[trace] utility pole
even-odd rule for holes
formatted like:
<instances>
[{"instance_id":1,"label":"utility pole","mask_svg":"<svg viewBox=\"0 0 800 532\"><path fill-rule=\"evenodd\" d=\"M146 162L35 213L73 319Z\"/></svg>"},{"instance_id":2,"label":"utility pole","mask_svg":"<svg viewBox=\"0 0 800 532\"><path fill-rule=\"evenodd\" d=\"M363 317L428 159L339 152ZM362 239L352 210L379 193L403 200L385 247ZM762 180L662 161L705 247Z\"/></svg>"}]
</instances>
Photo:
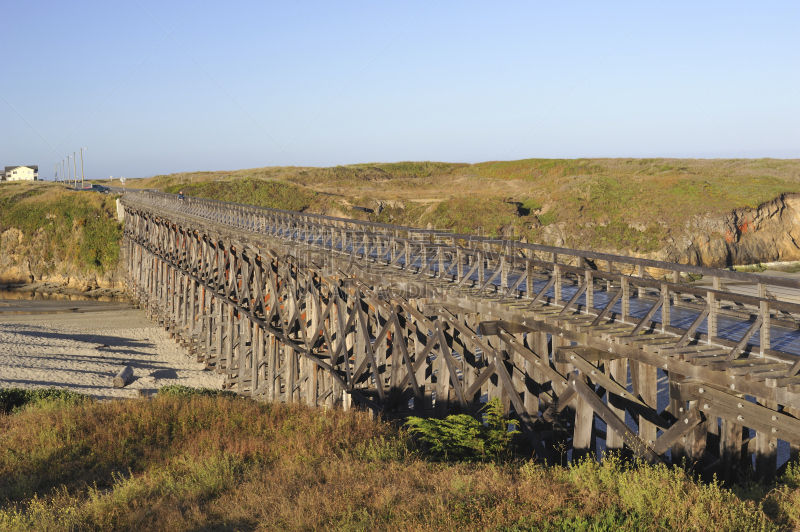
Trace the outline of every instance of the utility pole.
<instances>
[{"instance_id":1,"label":"utility pole","mask_svg":"<svg viewBox=\"0 0 800 532\"><path fill-rule=\"evenodd\" d=\"M69 161L70 157L68 154L68 156L66 159L66 167L68 180L72 185L72 177L70 172ZM73 188L75 188L73 183Z\"/></svg>"},{"instance_id":2,"label":"utility pole","mask_svg":"<svg viewBox=\"0 0 800 532\"><path fill-rule=\"evenodd\" d=\"M75 178L76 186L77 188L77 180L76 161L76 152L73 152L73 171Z\"/></svg>"},{"instance_id":3,"label":"utility pole","mask_svg":"<svg viewBox=\"0 0 800 532\"><path fill-rule=\"evenodd\" d=\"M84 184L84 172L83 157L82 153L84 149L89 149L87 148L80 148L81 158L81 167L82 185L82 189L85 185Z\"/></svg>"},{"instance_id":4,"label":"utility pole","mask_svg":"<svg viewBox=\"0 0 800 532\"><path fill-rule=\"evenodd\" d=\"M58 172L57 174L56 165L54 162L54 181L57 182Z\"/></svg>"}]
</instances>

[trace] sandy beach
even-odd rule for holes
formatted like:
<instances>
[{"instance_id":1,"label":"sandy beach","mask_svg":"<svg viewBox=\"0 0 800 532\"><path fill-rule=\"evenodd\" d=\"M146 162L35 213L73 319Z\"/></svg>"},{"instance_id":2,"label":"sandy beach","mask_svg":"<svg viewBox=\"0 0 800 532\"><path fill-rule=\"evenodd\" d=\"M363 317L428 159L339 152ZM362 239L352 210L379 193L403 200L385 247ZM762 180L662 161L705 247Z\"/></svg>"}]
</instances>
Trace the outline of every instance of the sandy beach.
<instances>
[{"instance_id":1,"label":"sandy beach","mask_svg":"<svg viewBox=\"0 0 800 532\"><path fill-rule=\"evenodd\" d=\"M14 313L18 302L4 301L0 309L0 388L38 388L55 386L89 394L101 399L136 397L143 393L152 393L165 384L178 384L195 387L221 388L222 377L211 371L206 371L161 329L147 319L142 311L120 303L40 301L37 308L23 308L31 314ZM113 388L112 379L125 365L131 365L134 370L134 381L124 388ZM56 313L46 312L46 306Z\"/></svg>"}]
</instances>

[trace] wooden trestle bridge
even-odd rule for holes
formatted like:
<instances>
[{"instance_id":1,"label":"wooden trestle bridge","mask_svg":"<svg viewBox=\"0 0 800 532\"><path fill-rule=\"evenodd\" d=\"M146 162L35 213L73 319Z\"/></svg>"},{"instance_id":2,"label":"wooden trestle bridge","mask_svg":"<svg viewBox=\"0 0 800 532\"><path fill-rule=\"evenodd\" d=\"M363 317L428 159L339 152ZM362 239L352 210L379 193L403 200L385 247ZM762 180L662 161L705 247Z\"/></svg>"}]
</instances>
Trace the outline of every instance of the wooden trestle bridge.
<instances>
[{"instance_id":1,"label":"wooden trestle bridge","mask_svg":"<svg viewBox=\"0 0 800 532\"><path fill-rule=\"evenodd\" d=\"M126 283L132 298L207 366L223 374L226 387L254 399L345 407L357 404L389 417L442 416L457 412L476 414L487 398L500 397L509 415L518 421L529 452L552 463L607 449L635 455L652 462L676 463L685 459L699 471L730 480L747 471L770 480L788 459L797 459L800 438L800 305L774 297L775 288L800 289L794 280L301 213L145 192L124 194Z\"/></svg>"}]
</instances>

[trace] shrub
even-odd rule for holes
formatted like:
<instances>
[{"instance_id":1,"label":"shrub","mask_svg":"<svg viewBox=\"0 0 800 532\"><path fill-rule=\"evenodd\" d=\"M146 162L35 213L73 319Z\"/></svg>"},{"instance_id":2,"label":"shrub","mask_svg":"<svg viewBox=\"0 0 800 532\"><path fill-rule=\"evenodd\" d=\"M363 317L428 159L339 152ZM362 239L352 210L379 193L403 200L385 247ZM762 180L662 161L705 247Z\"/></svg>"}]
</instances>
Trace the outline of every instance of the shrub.
<instances>
[{"instance_id":1,"label":"shrub","mask_svg":"<svg viewBox=\"0 0 800 532\"><path fill-rule=\"evenodd\" d=\"M177 384L175 385L169 385L162 387L158 390L158 394L162 396L173 397L237 397L236 393L229 390L222 390L206 388L194 388Z\"/></svg>"},{"instance_id":2,"label":"shrub","mask_svg":"<svg viewBox=\"0 0 800 532\"><path fill-rule=\"evenodd\" d=\"M25 407L30 405L37 406L49 403L60 403L64 405L69 405L80 404L94 399L90 396L69 390L55 388L55 387L43 389L22 389L18 388L0 389L0 412L7 414L16 412Z\"/></svg>"},{"instance_id":3,"label":"shrub","mask_svg":"<svg viewBox=\"0 0 800 532\"><path fill-rule=\"evenodd\" d=\"M508 430L509 421L502 415L503 406L498 398L492 398L482 410L485 414L483 423L468 415L451 415L442 420L436 419L425 419L417 417L409 417L405 424L411 433L416 435L429 446L434 458L473 460L482 460L494 458L509 450L509 445L514 434L520 433L516 430Z\"/></svg>"}]
</instances>

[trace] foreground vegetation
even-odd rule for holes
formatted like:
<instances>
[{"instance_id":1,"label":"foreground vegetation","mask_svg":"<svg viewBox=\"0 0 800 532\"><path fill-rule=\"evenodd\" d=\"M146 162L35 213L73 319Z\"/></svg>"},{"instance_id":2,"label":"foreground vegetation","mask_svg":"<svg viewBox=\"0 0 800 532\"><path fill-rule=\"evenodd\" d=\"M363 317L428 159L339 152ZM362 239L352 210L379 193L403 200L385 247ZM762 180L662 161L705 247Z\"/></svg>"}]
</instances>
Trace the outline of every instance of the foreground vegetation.
<instances>
[{"instance_id":1,"label":"foreground vegetation","mask_svg":"<svg viewBox=\"0 0 800 532\"><path fill-rule=\"evenodd\" d=\"M748 159L711 160L689 159L532 159L471 164L423 162L361 164L328 168L272 167L234 171L181 173L130 182L131 186L176 192L182 188L190 195L285 209L330 214L419 227L434 227L469 234L478 233L522 237L538 243L551 236L548 227L562 222L566 244L587 248L649 253L686 234L687 224L696 217L721 217L737 209L751 210L785 193L800 192L800 160ZM354 207L373 209L371 214Z\"/></svg>"},{"instance_id":2,"label":"foreground vegetation","mask_svg":"<svg viewBox=\"0 0 800 532\"><path fill-rule=\"evenodd\" d=\"M311 410L301 406L262 404L220 393L195 394L179 388L150 399L98 403L53 396L17 406L14 413L0 416L0 529L5 530L461 530L781 530L800 526L800 471L791 468L776 487L745 486L729 490L695 481L681 470L631 465L610 458L601 465L588 461L565 469L509 459L484 462L431 462L417 449L406 433L359 412Z\"/></svg>"},{"instance_id":3,"label":"foreground vegetation","mask_svg":"<svg viewBox=\"0 0 800 532\"><path fill-rule=\"evenodd\" d=\"M14 266L29 266L37 278L66 271L102 274L114 269L118 262L122 229L116 218L115 196L69 190L61 184L41 182L0 182L0 234L10 229L19 231L13 235L9 234L0 241L0 251L12 264L6 264L7 269ZM0 271L0 276L7 272Z\"/></svg>"}]
</instances>

